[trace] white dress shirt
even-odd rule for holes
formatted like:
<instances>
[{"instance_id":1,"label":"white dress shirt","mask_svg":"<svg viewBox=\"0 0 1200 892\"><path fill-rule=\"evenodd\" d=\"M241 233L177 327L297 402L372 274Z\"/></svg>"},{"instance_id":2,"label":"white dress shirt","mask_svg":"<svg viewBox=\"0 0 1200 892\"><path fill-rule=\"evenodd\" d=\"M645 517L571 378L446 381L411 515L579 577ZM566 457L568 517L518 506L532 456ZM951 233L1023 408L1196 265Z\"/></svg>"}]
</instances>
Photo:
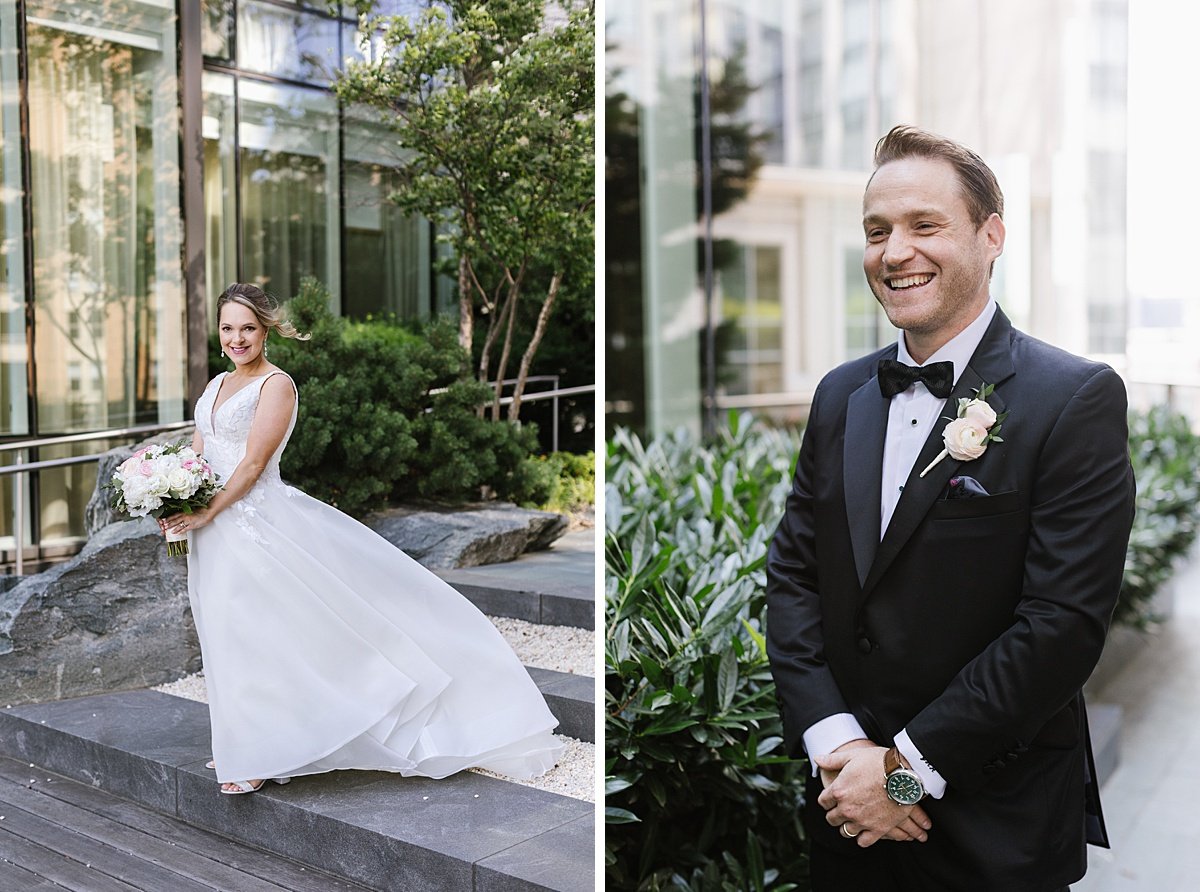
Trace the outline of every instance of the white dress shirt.
<instances>
[{"instance_id":1,"label":"white dress shirt","mask_svg":"<svg viewBox=\"0 0 1200 892\"><path fill-rule=\"evenodd\" d=\"M907 390L894 396L890 404L882 466L881 493L881 540L889 524L907 479L923 446L939 417L945 413L946 401L933 395L919 380ZM908 365L923 366L934 362L949 361L953 363L955 384L977 348L996 311L996 302L991 298L973 322L922 363L916 363L907 349L904 332L899 333L897 360ZM851 713L839 713L820 720L806 730L803 736L805 748L810 756L832 752L849 741L868 737ZM947 786L946 782L915 746L903 728L894 739L895 745L921 779L927 792L934 798L941 798Z\"/></svg>"}]
</instances>

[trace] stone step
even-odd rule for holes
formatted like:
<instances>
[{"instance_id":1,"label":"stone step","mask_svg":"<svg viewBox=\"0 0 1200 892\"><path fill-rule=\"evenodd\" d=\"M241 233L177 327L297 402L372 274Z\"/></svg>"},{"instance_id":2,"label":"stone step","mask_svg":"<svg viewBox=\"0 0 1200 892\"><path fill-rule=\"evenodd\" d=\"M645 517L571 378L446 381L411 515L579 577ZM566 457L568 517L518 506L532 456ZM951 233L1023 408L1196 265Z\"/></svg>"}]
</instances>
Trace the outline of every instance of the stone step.
<instances>
[{"instance_id":1,"label":"stone step","mask_svg":"<svg viewBox=\"0 0 1200 892\"><path fill-rule=\"evenodd\" d=\"M538 687L552 713L561 722L554 732L590 743L596 743L595 682L592 677L526 666L526 670Z\"/></svg>"},{"instance_id":2,"label":"stone step","mask_svg":"<svg viewBox=\"0 0 1200 892\"><path fill-rule=\"evenodd\" d=\"M341 772L298 778L287 786L272 785L248 797L220 795L213 773L203 768L211 752L207 706L154 691L131 691L0 709L0 754L85 783L201 828L378 890L478 890L482 892L581 892L594 889L594 806L590 803L470 772L435 781L380 772Z\"/></svg>"},{"instance_id":3,"label":"stone step","mask_svg":"<svg viewBox=\"0 0 1200 892\"><path fill-rule=\"evenodd\" d=\"M595 612L596 606L594 586L537 579L516 579L505 575L501 569L509 565L493 565L486 567L435 571L437 575L452 586L484 613L490 616L513 618L537 624L568 626L591 630L595 629Z\"/></svg>"}]
</instances>

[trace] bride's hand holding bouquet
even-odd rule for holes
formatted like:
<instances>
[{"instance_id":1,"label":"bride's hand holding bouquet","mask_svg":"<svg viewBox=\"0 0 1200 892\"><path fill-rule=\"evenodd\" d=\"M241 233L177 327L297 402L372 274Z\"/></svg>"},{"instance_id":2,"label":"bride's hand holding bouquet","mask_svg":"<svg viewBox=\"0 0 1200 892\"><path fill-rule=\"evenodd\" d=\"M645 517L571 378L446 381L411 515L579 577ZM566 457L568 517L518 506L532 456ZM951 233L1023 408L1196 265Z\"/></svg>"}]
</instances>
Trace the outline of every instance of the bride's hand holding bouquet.
<instances>
[{"instance_id":1,"label":"bride's hand holding bouquet","mask_svg":"<svg viewBox=\"0 0 1200 892\"><path fill-rule=\"evenodd\" d=\"M137 452L118 467L104 487L113 490L110 503L113 509L130 517L152 516L158 518L167 540L168 555L177 556L187 555L188 551L186 532L173 532L161 518L188 514L195 518L194 523L183 525L188 529L200 526L207 521L206 507L221 488L214 472L207 462L190 447L181 443L147 447Z\"/></svg>"}]
</instances>

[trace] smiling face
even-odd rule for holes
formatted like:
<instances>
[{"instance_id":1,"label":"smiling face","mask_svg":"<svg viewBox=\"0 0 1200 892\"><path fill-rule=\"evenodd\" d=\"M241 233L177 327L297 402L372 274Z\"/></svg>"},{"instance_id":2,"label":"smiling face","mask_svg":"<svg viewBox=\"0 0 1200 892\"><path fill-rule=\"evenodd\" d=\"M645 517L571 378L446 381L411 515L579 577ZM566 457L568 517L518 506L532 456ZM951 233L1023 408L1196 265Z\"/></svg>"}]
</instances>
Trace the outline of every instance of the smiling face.
<instances>
[{"instance_id":1,"label":"smiling face","mask_svg":"<svg viewBox=\"0 0 1200 892\"><path fill-rule=\"evenodd\" d=\"M218 326L220 342L223 350L239 369L247 367L253 368L260 360L267 333L266 329L251 309L237 302L228 302L221 307Z\"/></svg>"},{"instance_id":2,"label":"smiling face","mask_svg":"<svg viewBox=\"0 0 1200 892\"><path fill-rule=\"evenodd\" d=\"M999 215L993 214L979 227L972 222L955 170L947 161L922 157L908 157L882 164L875 172L864 195L863 222L866 239L864 270L870 287L893 325L906 331L906 344L914 359L921 363L966 327L987 303L991 263L1002 253L1005 229Z\"/></svg>"}]
</instances>

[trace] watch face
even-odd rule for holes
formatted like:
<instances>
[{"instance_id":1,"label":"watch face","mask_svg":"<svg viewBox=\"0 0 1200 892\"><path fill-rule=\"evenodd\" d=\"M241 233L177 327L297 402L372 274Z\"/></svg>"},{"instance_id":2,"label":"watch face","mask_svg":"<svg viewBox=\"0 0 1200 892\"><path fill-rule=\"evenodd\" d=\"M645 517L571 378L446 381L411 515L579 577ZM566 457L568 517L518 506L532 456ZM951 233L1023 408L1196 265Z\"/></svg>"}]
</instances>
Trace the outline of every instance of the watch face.
<instances>
[{"instance_id":1,"label":"watch face","mask_svg":"<svg viewBox=\"0 0 1200 892\"><path fill-rule=\"evenodd\" d=\"M925 793L923 786L918 776L913 772L901 769L894 772L887 777L886 784L886 792L891 799L899 804L907 806L916 804L922 799Z\"/></svg>"}]
</instances>

